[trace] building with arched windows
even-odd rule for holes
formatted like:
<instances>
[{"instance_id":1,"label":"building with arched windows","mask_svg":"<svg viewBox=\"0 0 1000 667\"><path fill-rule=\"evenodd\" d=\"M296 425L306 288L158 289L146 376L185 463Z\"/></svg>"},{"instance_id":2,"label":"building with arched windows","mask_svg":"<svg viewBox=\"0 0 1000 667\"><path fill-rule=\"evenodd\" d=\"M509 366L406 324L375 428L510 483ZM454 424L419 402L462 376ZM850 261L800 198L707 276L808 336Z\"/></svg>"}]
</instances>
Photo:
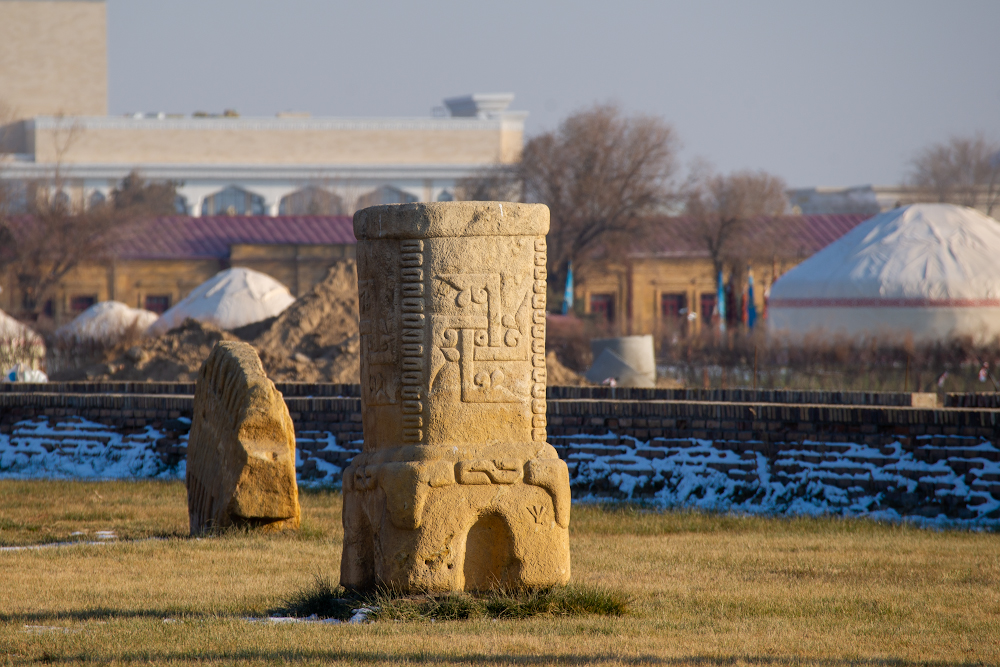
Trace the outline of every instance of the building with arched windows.
<instances>
[{"instance_id":1,"label":"building with arched windows","mask_svg":"<svg viewBox=\"0 0 1000 667\"><path fill-rule=\"evenodd\" d=\"M357 208L378 203L452 200L459 181L490 165L516 163L520 156L526 112L508 111L512 94L478 94L446 99L440 115L411 118L314 118L306 114L279 114L274 117L242 117L230 111L218 115L142 113L113 117L107 115L106 6L104 0L0 0L0 159L3 177L13 191L30 191L29 196L64 197L79 210L109 198L116 184L136 168L147 180L179 182L178 213L199 217L205 215L352 214Z\"/></svg>"}]
</instances>

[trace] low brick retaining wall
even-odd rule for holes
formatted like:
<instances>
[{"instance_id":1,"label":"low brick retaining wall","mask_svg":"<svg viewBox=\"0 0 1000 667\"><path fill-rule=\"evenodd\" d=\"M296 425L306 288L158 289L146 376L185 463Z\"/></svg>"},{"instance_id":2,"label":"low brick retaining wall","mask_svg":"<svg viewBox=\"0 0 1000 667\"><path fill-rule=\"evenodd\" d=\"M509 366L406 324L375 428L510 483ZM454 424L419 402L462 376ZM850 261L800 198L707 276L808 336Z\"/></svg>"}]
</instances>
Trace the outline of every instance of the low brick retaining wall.
<instances>
[{"instance_id":1,"label":"low brick retaining wall","mask_svg":"<svg viewBox=\"0 0 1000 667\"><path fill-rule=\"evenodd\" d=\"M782 513L825 512L897 517L935 517L978 525L1000 525L1000 425L995 409L975 407L911 407L913 394L886 394L728 390L628 390L605 388L550 387L547 413L549 440L570 466L575 496L614 499L641 499L660 504ZM103 470L129 470L148 476L182 474L193 400L191 383L50 383L43 385L0 385L0 476L44 476L51 458L65 477L80 469L99 477ZM358 385L280 384L296 428L299 478L305 483L338 483L342 471L360 448L362 436ZM941 403L991 403L993 395L950 395ZM118 460L125 456L108 452L128 452L128 466L107 469L98 457ZM827 404L781 403L792 398Z\"/></svg>"}]
</instances>

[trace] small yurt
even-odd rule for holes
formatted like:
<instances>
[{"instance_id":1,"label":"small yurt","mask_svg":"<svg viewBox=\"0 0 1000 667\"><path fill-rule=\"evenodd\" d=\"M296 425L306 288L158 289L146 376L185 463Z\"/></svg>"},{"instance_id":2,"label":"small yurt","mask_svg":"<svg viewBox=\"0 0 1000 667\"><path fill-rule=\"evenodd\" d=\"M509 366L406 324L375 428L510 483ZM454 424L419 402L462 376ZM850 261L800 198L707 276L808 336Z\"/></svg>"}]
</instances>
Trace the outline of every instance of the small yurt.
<instances>
[{"instance_id":1,"label":"small yurt","mask_svg":"<svg viewBox=\"0 0 1000 667\"><path fill-rule=\"evenodd\" d=\"M42 337L29 327L0 310L0 372L6 373L9 368L16 365L26 368L38 369L46 354L46 348Z\"/></svg>"},{"instance_id":2,"label":"small yurt","mask_svg":"<svg viewBox=\"0 0 1000 667\"><path fill-rule=\"evenodd\" d=\"M150 335L158 336L180 325L188 318L229 330L264 320L279 314L295 301L288 288L268 275L247 268L235 267L220 272L194 289L189 295L162 314L147 330Z\"/></svg>"},{"instance_id":3,"label":"small yurt","mask_svg":"<svg viewBox=\"0 0 1000 667\"><path fill-rule=\"evenodd\" d=\"M973 209L947 204L914 204L880 214L863 223L779 278L771 288L767 319L769 332L799 336L810 334L853 337L871 335L910 337L916 340L940 340L962 336L985 342L1000 336L1000 222Z\"/></svg>"},{"instance_id":4,"label":"small yurt","mask_svg":"<svg viewBox=\"0 0 1000 667\"><path fill-rule=\"evenodd\" d=\"M104 301L92 305L70 322L56 330L56 337L83 343L108 344L115 343L133 327L141 334L159 317L156 313L144 309L132 308L122 302L114 301Z\"/></svg>"}]
</instances>

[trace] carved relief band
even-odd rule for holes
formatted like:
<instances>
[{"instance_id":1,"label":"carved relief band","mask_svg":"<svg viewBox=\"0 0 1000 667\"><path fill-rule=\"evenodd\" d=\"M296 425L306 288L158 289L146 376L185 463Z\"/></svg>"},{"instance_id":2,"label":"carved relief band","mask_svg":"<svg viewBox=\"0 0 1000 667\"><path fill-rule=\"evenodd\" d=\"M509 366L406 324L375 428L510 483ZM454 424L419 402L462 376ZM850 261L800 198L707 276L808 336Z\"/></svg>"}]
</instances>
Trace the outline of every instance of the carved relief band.
<instances>
[{"instance_id":1,"label":"carved relief band","mask_svg":"<svg viewBox=\"0 0 1000 667\"><path fill-rule=\"evenodd\" d=\"M545 321L547 208L541 205L489 202L453 202L378 206L359 211L353 219L357 239L362 346L361 372L364 448L344 474L344 547L341 570L341 584L356 589L381 583L405 590L452 590L551 585L569 581L568 525L570 508L568 470L545 439Z\"/></svg>"}]
</instances>

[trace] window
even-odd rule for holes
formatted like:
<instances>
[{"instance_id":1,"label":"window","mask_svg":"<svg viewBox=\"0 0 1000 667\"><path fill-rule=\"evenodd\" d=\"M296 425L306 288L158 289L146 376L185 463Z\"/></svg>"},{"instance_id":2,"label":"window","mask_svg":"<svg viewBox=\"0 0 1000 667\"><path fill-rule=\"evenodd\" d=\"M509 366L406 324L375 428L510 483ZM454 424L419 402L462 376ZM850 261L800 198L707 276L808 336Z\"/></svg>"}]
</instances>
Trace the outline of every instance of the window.
<instances>
[{"instance_id":1,"label":"window","mask_svg":"<svg viewBox=\"0 0 1000 667\"><path fill-rule=\"evenodd\" d=\"M264 215L264 201L262 197L236 186L230 186L204 199L202 206L201 215Z\"/></svg>"},{"instance_id":2,"label":"window","mask_svg":"<svg viewBox=\"0 0 1000 667\"><path fill-rule=\"evenodd\" d=\"M663 293L661 296L661 316L664 326L664 332L668 332L676 334L686 335L688 319L687 295L683 293Z\"/></svg>"},{"instance_id":3,"label":"window","mask_svg":"<svg viewBox=\"0 0 1000 667\"><path fill-rule=\"evenodd\" d=\"M340 197L318 187L309 186L281 198L279 206L279 215L344 215L344 208Z\"/></svg>"},{"instance_id":4,"label":"window","mask_svg":"<svg viewBox=\"0 0 1000 667\"><path fill-rule=\"evenodd\" d=\"M70 310L74 313L80 313L92 306L97 302L97 297L90 295L75 295L70 298Z\"/></svg>"},{"instance_id":5,"label":"window","mask_svg":"<svg viewBox=\"0 0 1000 667\"><path fill-rule=\"evenodd\" d=\"M413 203L418 201L417 197L409 193L394 187L386 185L359 197L358 202L358 208L365 208L371 206L387 204L408 203Z\"/></svg>"},{"instance_id":6,"label":"window","mask_svg":"<svg viewBox=\"0 0 1000 667\"><path fill-rule=\"evenodd\" d=\"M609 322L614 321L615 311L614 307L615 299L613 294L591 294L590 299L590 312L595 315L598 315Z\"/></svg>"},{"instance_id":7,"label":"window","mask_svg":"<svg viewBox=\"0 0 1000 667\"><path fill-rule=\"evenodd\" d=\"M713 320L717 297L714 293L702 293L700 297L701 320L704 325L711 325Z\"/></svg>"},{"instance_id":8,"label":"window","mask_svg":"<svg viewBox=\"0 0 1000 667\"><path fill-rule=\"evenodd\" d=\"M170 308L171 299L170 295L150 295L145 297L144 304L145 309L156 313L161 314Z\"/></svg>"},{"instance_id":9,"label":"window","mask_svg":"<svg viewBox=\"0 0 1000 667\"><path fill-rule=\"evenodd\" d=\"M179 194L175 196L174 205L175 210L178 215L188 215L189 211L189 204L187 198Z\"/></svg>"},{"instance_id":10,"label":"window","mask_svg":"<svg viewBox=\"0 0 1000 667\"><path fill-rule=\"evenodd\" d=\"M677 320L686 318L688 312L687 305L687 298L686 294L680 293L665 293L661 295L661 317L670 320Z\"/></svg>"},{"instance_id":11,"label":"window","mask_svg":"<svg viewBox=\"0 0 1000 667\"><path fill-rule=\"evenodd\" d=\"M88 203L88 208L92 209L102 207L106 202L106 198L104 194L99 191L95 190L89 198Z\"/></svg>"},{"instance_id":12,"label":"window","mask_svg":"<svg viewBox=\"0 0 1000 667\"><path fill-rule=\"evenodd\" d=\"M68 212L70 208L71 202L69 195L60 189L55 195L52 201L52 205L54 209L59 211Z\"/></svg>"}]
</instances>

